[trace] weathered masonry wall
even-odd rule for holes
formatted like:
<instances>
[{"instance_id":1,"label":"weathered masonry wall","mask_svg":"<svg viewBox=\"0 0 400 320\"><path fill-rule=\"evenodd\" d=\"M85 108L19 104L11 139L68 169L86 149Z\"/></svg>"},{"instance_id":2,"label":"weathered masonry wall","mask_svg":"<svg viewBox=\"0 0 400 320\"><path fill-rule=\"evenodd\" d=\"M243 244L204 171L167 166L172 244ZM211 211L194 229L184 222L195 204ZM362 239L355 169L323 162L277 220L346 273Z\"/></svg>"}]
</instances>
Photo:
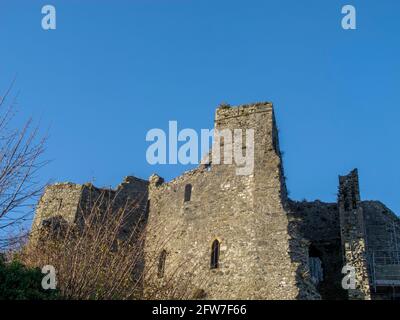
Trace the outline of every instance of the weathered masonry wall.
<instances>
[{"instance_id":1,"label":"weathered masonry wall","mask_svg":"<svg viewBox=\"0 0 400 320\"><path fill-rule=\"evenodd\" d=\"M286 189L283 183L283 174L277 138L272 106L267 103L233 108L223 106L217 110L215 124L216 129L246 129L251 128L255 130L255 163L254 174L247 176L236 175L235 166L226 164L202 166L168 183L164 183L155 177L151 179L149 196L150 210L146 243L146 254L154 258L164 250L167 252L165 264L165 274L159 281L160 285L183 264L183 278L192 278L194 291L203 292L206 297L212 299L294 299L300 296L298 273L300 261L292 262L289 242L291 238L289 234L287 214L283 206L283 199L286 199ZM219 268L215 269L210 268L211 245L217 239L220 244ZM185 202L185 187L191 185L191 200ZM317 296L315 289L311 286L309 290Z\"/></svg>"},{"instance_id":2,"label":"weathered masonry wall","mask_svg":"<svg viewBox=\"0 0 400 320\"><path fill-rule=\"evenodd\" d=\"M355 268L356 284L355 289L349 289L348 292L349 299L370 299L370 275L368 271L366 239L366 231L365 227L363 209L360 203L360 198L358 178L358 174L357 170L353 170L348 176L339 176L339 202L338 200L340 219L341 233L343 253L345 263L349 266Z\"/></svg>"},{"instance_id":3,"label":"weathered masonry wall","mask_svg":"<svg viewBox=\"0 0 400 320\"><path fill-rule=\"evenodd\" d=\"M44 220L56 217L61 217L68 223L74 223L75 221L80 201L83 188L83 185L81 185L70 183L57 183L47 187L44 193L40 199L36 209L36 214L32 226L31 233L31 237L36 237Z\"/></svg>"},{"instance_id":4,"label":"weathered masonry wall","mask_svg":"<svg viewBox=\"0 0 400 320\"><path fill-rule=\"evenodd\" d=\"M44 222L56 218L58 222L62 222L70 224L81 224L83 215L88 213L94 205L98 206L100 203L105 209L108 203L112 203L115 209L122 208L128 203L131 207L126 210L127 214L130 214L129 221L126 226L127 229L138 223L141 219L146 220L145 211L147 200L148 186L148 182L134 177L126 177L116 190L96 188L92 184L88 183L83 185L71 183L58 183L47 187L38 204L34 221L32 226L31 237L35 236ZM99 199L104 199L104 201L99 201Z\"/></svg>"},{"instance_id":5,"label":"weathered masonry wall","mask_svg":"<svg viewBox=\"0 0 400 320\"><path fill-rule=\"evenodd\" d=\"M347 292L342 288L341 284L342 276L341 271L344 264L342 254L340 226L338 207L336 203L325 203L318 201L309 202L305 201L300 202L294 201L290 201L290 223L300 234L307 242L308 259L319 258L321 262L322 272L322 278L316 285L322 299L335 300L347 298Z\"/></svg>"},{"instance_id":6,"label":"weathered masonry wall","mask_svg":"<svg viewBox=\"0 0 400 320\"><path fill-rule=\"evenodd\" d=\"M389 209L385 205L378 201L364 201L361 203L364 213L367 237L368 249L369 253L375 252L377 255L388 263L398 259L398 257L392 253L400 251L400 219Z\"/></svg>"},{"instance_id":7,"label":"weathered masonry wall","mask_svg":"<svg viewBox=\"0 0 400 320\"><path fill-rule=\"evenodd\" d=\"M367 239L367 249L368 263L371 281L371 295L373 299L400 299L400 219L389 209L379 201L364 201L362 203L365 219Z\"/></svg>"}]
</instances>

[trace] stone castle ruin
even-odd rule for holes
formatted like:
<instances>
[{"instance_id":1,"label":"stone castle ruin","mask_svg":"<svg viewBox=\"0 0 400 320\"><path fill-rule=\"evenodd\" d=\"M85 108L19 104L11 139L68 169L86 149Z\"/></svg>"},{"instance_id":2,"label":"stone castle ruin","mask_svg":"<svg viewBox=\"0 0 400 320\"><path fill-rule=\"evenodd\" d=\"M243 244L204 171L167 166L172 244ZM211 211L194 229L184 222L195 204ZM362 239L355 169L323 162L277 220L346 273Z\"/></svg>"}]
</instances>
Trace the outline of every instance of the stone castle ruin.
<instances>
[{"instance_id":1,"label":"stone castle ruin","mask_svg":"<svg viewBox=\"0 0 400 320\"><path fill-rule=\"evenodd\" d=\"M272 103L256 103L237 107L221 106L216 110L215 129L254 129L254 172L249 175L236 175L235 164L204 164L168 182L153 174L148 181L128 176L117 189L106 192L117 193L121 203L127 198L140 199L142 215L149 230L145 237L144 252L158 255L158 280L161 286L164 279L176 269L176 265L184 263L186 268L183 276L191 279L191 283L206 299L400 299L400 219L380 201L361 201L357 169L339 178L338 199L336 203L293 201L288 196ZM48 187L38 205L32 230L39 229L50 219L61 218L67 223L76 223L82 203L88 202L89 191L102 192L90 184L80 185L69 183L59 183ZM342 279L352 274L353 269L354 286L343 288L343 283L350 284ZM156 233L151 231L154 225L163 225ZM158 244L168 237L161 248ZM144 258L144 271L148 261Z\"/></svg>"}]
</instances>

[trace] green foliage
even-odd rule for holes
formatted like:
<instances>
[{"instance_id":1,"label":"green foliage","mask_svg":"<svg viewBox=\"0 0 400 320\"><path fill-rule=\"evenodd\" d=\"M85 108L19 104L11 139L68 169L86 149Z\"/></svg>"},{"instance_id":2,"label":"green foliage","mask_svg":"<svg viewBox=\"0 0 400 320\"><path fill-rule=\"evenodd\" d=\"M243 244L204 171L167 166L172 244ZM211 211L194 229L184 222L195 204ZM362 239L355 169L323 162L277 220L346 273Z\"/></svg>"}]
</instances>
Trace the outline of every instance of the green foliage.
<instances>
[{"instance_id":1,"label":"green foliage","mask_svg":"<svg viewBox=\"0 0 400 320\"><path fill-rule=\"evenodd\" d=\"M41 281L44 276L38 268L28 268L18 261L14 261L10 263L5 263L0 258L0 300L41 300L56 299L58 298L58 294L56 290L44 290L41 286Z\"/></svg>"}]
</instances>

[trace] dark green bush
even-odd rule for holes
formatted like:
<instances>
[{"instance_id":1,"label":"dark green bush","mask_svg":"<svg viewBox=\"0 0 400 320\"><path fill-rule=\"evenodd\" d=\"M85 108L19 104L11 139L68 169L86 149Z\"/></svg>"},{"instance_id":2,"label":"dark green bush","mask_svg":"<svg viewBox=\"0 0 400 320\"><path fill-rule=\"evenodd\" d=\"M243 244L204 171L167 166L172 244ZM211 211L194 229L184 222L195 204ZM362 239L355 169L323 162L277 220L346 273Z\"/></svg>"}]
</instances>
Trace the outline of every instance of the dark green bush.
<instances>
[{"instance_id":1,"label":"dark green bush","mask_svg":"<svg viewBox=\"0 0 400 320\"><path fill-rule=\"evenodd\" d=\"M58 297L56 290L44 290L41 285L41 281L44 276L38 268L28 268L18 261L14 261L10 263L5 263L0 258L0 300L40 300L57 299Z\"/></svg>"}]
</instances>

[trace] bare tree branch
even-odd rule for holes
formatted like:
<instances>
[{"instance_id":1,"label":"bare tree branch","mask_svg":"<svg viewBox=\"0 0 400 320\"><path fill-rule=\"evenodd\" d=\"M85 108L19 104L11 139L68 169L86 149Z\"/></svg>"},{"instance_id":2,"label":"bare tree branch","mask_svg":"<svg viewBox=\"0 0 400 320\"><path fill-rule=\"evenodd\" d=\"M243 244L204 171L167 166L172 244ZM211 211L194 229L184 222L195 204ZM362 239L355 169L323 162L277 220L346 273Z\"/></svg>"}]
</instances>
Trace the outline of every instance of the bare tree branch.
<instances>
[{"instance_id":1,"label":"bare tree branch","mask_svg":"<svg viewBox=\"0 0 400 320\"><path fill-rule=\"evenodd\" d=\"M12 229L22 223L31 219L34 207L44 188L37 177L38 171L48 162L40 160L45 149L46 137L39 137L39 127L34 127L32 119L28 119L22 126L12 125L15 119L16 111L16 97L11 98L12 90L15 82L15 78L4 94L0 98L0 232L0 248L8 242L11 243L19 239L7 239L3 231Z\"/></svg>"}]
</instances>

